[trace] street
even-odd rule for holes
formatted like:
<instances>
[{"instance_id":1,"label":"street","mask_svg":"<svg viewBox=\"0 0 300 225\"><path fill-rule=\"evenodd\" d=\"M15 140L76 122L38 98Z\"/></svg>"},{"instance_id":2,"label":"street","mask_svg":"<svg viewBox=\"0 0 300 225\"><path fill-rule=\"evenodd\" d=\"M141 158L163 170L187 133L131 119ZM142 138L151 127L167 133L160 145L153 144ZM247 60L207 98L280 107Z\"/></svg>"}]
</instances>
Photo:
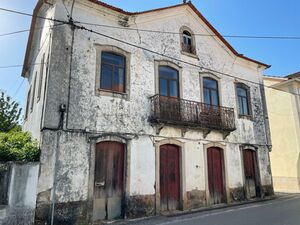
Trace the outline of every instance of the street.
<instances>
[{"instance_id":1,"label":"street","mask_svg":"<svg viewBox=\"0 0 300 225\"><path fill-rule=\"evenodd\" d=\"M300 225L300 195L292 195L282 196L277 199L263 202L248 204L240 206L231 207L209 211L190 214L172 217L166 217L162 216L137 221L129 221L125 224L140 225L204 225Z\"/></svg>"}]
</instances>

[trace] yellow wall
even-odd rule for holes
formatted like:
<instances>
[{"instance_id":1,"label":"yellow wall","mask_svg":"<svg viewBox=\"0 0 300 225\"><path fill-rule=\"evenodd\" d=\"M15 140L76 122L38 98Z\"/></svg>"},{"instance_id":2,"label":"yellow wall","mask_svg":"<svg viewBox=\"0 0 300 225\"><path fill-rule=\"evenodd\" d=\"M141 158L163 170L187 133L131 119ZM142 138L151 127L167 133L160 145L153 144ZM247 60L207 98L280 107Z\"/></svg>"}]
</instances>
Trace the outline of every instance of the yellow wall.
<instances>
[{"instance_id":1,"label":"yellow wall","mask_svg":"<svg viewBox=\"0 0 300 225\"><path fill-rule=\"evenodd\" d=\"M268 88L266 88L266 96L268 112L270 124L272 143L272 151L270 155L272 170L274 187L275 191L300 192L300 136L299 119L296 102L296 98L300 98L294 95ZM265 85L270 86L284 81L285 80L274 78L264 78ZM290 91L289 87L281 86L283 90ZM296 81L295 83L291 85L296 85Z\"/></svg>"}]
</instances>

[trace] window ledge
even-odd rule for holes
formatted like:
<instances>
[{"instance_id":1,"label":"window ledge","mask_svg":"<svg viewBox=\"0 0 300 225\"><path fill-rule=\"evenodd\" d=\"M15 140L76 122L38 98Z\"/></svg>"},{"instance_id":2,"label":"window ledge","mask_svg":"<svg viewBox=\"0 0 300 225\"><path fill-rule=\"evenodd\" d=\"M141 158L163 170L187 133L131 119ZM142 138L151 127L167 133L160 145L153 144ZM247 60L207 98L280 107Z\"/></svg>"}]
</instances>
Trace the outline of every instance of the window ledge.
<instances>
[{"instance_id":1,"label":"window ledge","mask_svg":"<svg viewBox=\"0 0 300 225\"><path fill-rule=\"evenodd\" d=\"M181 54L194 58L199 60L199 58L196 54L188 52L181 50Z\"/></svg>"},{"instance_id":2,"label":"window ledge","mask_svg":"<svg viewBox=\"0 0 300 225\"><path fill-rule=\"evenodd\" d=\"M240 119L242 119L253 120L253 119L252 115L243 115L239 114L238 117Z\"/></svg>"},{"instance_id":3,"label":"window ledge","mask_svg":"<svg viewBox=\"0 0 300 225\"><path fill-rule=\"evenodd\" d=\"M106 90L107 89L102 89L98 88L97 91L97 95L105 96L114 97L120 98L122 99L129 100L129 95L126 93L114 91Z\"/></svg>"}]
</instances>

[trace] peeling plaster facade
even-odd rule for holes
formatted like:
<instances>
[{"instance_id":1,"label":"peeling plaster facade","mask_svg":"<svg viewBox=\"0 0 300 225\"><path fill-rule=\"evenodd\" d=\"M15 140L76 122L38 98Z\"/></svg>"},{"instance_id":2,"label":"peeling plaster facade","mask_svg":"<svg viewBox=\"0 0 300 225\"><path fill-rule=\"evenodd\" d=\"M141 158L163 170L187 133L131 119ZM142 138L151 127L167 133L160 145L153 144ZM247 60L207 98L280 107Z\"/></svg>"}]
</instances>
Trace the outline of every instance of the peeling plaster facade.
<instances>
[{"instance_id":1,"label":"peeling plaster facade","mask_svg":"<svg viewBox=\"0 0 300 225\"><path fill-rule=\"evenodd\" d=\"M181 178L181 209L195 208L210 205L207 168L207 148L213 146L222 148L224 152L226 196L228 203L245 200L243 163L241 149L249 146L256 151L261 196L273 194L268 144L270 145L269 131L264 98L262 75L265 66L237 56L216 36L194 36L197 55L192 57L181 52L180 34L153 33L88 25L83 25L95 31L181 60L181 62L137 48L103 36L80 29L72 30L70 25L61 25L48 29L53 22L45 20L37 20L35 27L45 27L33 35L31 48L28 58L34 63L40 63L43 54L50 59L45 66L42 82L42 96L38 103L35 97L32 111L28 108L28 115L23 126L24 130L28 130L39 140L42 152L38 188L36 216L36 223L54 220L54 224L72 224L93 220L93 194L95 154L96 143L112 140L125 143L126 147L125 159L124 210L125 217L149 216L160 212L158 183L159 181L159 165L157 161L161 144L174 144L180 147ZM203 102L202 78L206 76L215 76L219 82L220 105L234 108L236 129L225 138L222 132L213 130L206 136L203 130L166 125L158 132L155 126L148 121L151 109L149 97L157 94L157 62L167 62L180 68L180 98L199 102ZM213 34L212 30L197 16L188 3L172 8L133 15L128 15L85 0L78 0L74 6L73 20L110 26L135 28L151 30L179 32L182 26L186 26L196 34ZM128 70L127 93L122 95L102 93L98 91L99 55L103 46L118 49L128 53L130 59L127 63ZM252 119L239 118L235 90L235 82L244 83L250 88ZM37 15L68 21L67 14L62 2L53 0L42 5ZM35 65L30 67L25 75L32 87L35 74L39 74L39 66ZM182 62L184 61L231 75L232 77L210 72ZM64 1L68 9L71 9L72 1ZM66 105L66 112L60 112L61 104Z\"/></svg>"}]
</instances>

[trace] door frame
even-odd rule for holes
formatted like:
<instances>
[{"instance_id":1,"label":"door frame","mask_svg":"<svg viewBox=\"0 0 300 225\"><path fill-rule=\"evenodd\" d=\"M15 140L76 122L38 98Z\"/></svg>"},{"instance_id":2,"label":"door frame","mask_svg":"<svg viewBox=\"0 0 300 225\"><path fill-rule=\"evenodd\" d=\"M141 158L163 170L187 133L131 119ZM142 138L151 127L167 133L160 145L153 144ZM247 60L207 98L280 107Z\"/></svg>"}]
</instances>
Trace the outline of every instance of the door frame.
<instances>
[{"instance_id":1,"label":"door frame","mask_svg":"<svg viewBox=\"0 0 300 225\"><path fill-rule=\"evenodd\" d=\"M260 190L256 197L261 197L262 186L261 185L260 169L258 157L258 147L257 147L253 145L241 145L240 148L240 153L242 169L242 173L243 187L245 195L245 200L247 196L246 189L246 180L245 175L244 158L243 151L246 150L250 150L254 152L255 156L255 172L256 186L258 186Z\"/></svg>"},{"instance_id":2,"label":"door frame","mask_svg":"<svg viewBox=\"0 0 300 225\"><path fill-rule=\"evenodd\" d=\"M223 174L223 183L225 195L225 203L229 203L230 197L229 183L228 176L227 168L228 168L227 164L227 160L226 145L219 143L206 143L208 144L203 144L204 154L204 160L205 180L206 198L206 202L207 206L209 206L213 205L210 196L209 184L208 167L208 162L207 158L208 154L207 153L208 149L213 147L222 149L223 153L223 166L222 170Z\"/></svg>"},{"instance_id":3,"label":"door frame","mask_svg":"<svg viewBox=\"0 0 300 225\"><path fill-rule=\"evenodd\" d=\"M185 166L184 143L177 140L169 139L165 139L155 143L155 211L157 215L161 212L160 201L161 200L160 193L160 146L167 144L174 145L178 146L179 150L179 154L180 184L180 201L179 199L180 210L182 210L186 209L187 203L186 205L187 199L186 195Z\"/></svg>"},{"instance_id":4,"label":"door frame","mask_svg":"<svg viewBox=\"0 0 300 225\"><path fill-rule=\"evenodd\" d=\"M123 190L122 213L122 217L125 218L126 214L126 203L125 205L126 200L129 196L129 184L130 175L129 177L130 165L130 143L131 139L119 136L103 135L95 137L90 137L90 145L89 150L90 154L89 171L88 194L87 215L87 217L89 222L94 222L93 218L94 200L94 187L95 165L95 161L96 145L99 143L107 141L118 142L124 144L124 165Z\"/></svg>"}]
</instances>

